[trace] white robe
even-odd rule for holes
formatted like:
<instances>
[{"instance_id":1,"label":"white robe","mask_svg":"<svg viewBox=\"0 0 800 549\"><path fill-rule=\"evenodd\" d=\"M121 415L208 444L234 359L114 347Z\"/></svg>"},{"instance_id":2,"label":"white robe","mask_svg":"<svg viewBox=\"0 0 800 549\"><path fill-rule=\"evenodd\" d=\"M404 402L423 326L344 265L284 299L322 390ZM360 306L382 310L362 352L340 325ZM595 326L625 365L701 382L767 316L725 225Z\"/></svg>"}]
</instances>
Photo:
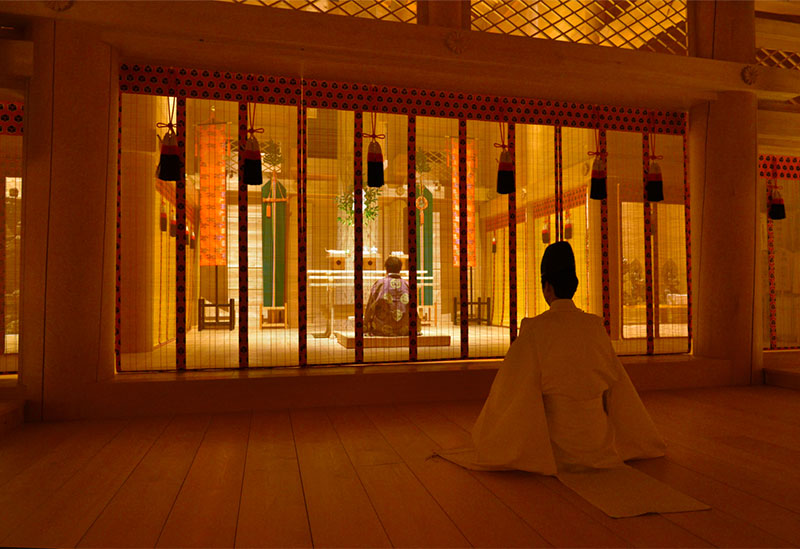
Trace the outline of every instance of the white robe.
<instances>
[{"instance_id":1,"label":"white robe","mask_svg":"<svg viewBox=\"0 0 800 549\"><path fill-rule=\"evenodd\" d=\"M512 345L499 369L486 402L472 430L474 448L439 452L442 457L469 468L484 470L502 470L515 469L552 475L561 472L592 468L618 467L627 459L658 457L664 455L665 445L616 355L600 318L577 309L571 300L562 299L552 302L550 310L533 318L524 318L518 337Z\"/></svg>"}]
</instances>

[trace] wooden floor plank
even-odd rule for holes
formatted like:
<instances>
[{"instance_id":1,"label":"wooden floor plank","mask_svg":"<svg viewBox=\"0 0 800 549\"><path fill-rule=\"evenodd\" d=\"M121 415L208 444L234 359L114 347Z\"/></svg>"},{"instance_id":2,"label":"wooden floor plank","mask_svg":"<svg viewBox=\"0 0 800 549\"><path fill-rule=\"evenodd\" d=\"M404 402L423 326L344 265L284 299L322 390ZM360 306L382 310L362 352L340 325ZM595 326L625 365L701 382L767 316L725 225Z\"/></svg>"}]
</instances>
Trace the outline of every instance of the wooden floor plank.
<instances>
[{"instance_id":1,"label":"wooden floor plank","mask_svg":"<svg viewBox=\"0 0 800 549\"><path fill-rule=\"evenodd\" d=\"M19 546L56 547L74 547L140 461L167 424L167 418L148 418L132 421L75 474L4 539L2 543Z\"/></svg>"},{"instance_id":2,"label":"wooden floor plank","mask_svg":"<svg viewBox=\"0 0 800 549\"><path fill-rule=\"evenodd\" d=\"M0 440L0 543L17 545L80 546L297 546L320 546L596 546L800 546L800 397L800 392L771 387L731 387L646 393L642 397L668 444L667 458L635 462L634 467L712 506L712 511L611 519L553 478L520 472L471 472L429 455L438 448L463 444L481 408L482 401L223 415L136 420L84 421L59 424L25 424Z\"/></svg>"},{"instance_id":3,"label":"wooden floor plank","mask_svg":"<svg viewBox=\"0 0 800 549\"><path fill-rule=\"evenodd\" d=\"M291 417L313 542L315 546L334 547L387 547L391 544L363 486L344 449L333 426L324 411L316 409L293 411Z\"/></svg>"},{"instance_id":4,"label":"wooden floor plank","mask_svg":"<svg viewBox=\"0 0 800 549\"><path fill-rule=\"evenodd\" d=\"M465 431L470 433L482 409L484 401L455 401L457 402L443 403L436 410Z\"/></svg>"},{"instance_id":5,"label":"wooden floor plank","mask_svg":"<svg viewBox=\"0 0 800 549\"><path fill-rule=\"evenodd\" d=\"M696 401L711 404L718 405L726 410L736 410L761 417L794 425L800 425L800 391L778 387L762 386L743 386L741 387L724 387L689 389L674 392L674 394L690 398Z\"/></svg>"},{"instance_id":6,"label":"wooden floor plank","mask_svg":"<svg viewBox=\"0 0 800 549\"><path fill-rule=\"evenodd\" d=\"M410 469L436 500L472 545L486 547L544 547L549 545L546 541L507 506L481 484L467 471L440 459L429 459L432 452L441 448L406 417L394 407L366 407L367 414L393 448L403 459Z\"/></svg>"},{"instance_id":7,"label":"wooden floor plank","mask_svg":"<svg viewBox=\"0 0 800 549\"><path fill-rule=\"evenodd\" d=\"M9 480L0 489L0 543L24 520L80 470L116 435L125 427L128 421L122 420L104 420L78 423L78 429L62 442L46 453L44 457Z\"/></svg>"},{"instance_id":8,"label":"wooden floor plank","mask_svg":"<svg viewBox=\"0 0 800 549\"><path fill-rule=\"evenodd\" d=\"M650 399L651 406L668 406L671 416L685 418L699 432L703 432L714 438L724 436L746 436L792 450L800 455L800 425L793 425L758 414L756 411L746 412L730 407L696 400L681 393L662 393ZM767 458L772 457L770 453L765 452L762 457Z\"/></svg>"},{"instance_id":9,"label":"wooden floor plank","mask_svg":"<svg viewBox=\"0 0 800 549\"><path fill-rule=\"evenodd\" d=\"M731 487L710 477L698 473L667 459L642 460L631 463L634 467L689 495L701 500L710 505L713 509L721 511L733 517L744 524L754 524L759 528L775 536L779 540L771 542L777 545L785 542L800 547L800 515L767 501Z\"/></svg>"},{"instance_id":10,"label":"wooden floor plank","mask_svg":"<svg viewBox=\"0 0 800 549\"><path fill-rule=\"evenodd\" d=\"M666 546L705 547L711 544L660 516L648 516L619 519L612 519L573 492L554 477L535 475L536 482L550 493L540 496L546 501L564 501L574 509L562 511L575 517L584 516L589 517L591 526L597 536L597 545L611 543L608 537L597 531L594 525L598 524L611 532L612 536L625 540L624 544L640 547ZM465 416L457 422L462 425L467 424L475 412L468 407L451 408L449 412L450 417ZM431 422L428 416L435 417L437 411L445 405L427 405L416 412L418 421ZM450 434L450 439L441 439L441 442L455 447L464 442ZM592 532L588 531L566 534L580 538L575 543L592 543L587 540L579 540ZM544 525L551 536L560 534L551 532L558 526ZM447 433L445 429L440 428L438 432Z\"/></svg>"},{"instance_id":11,"label":"wooden floor plank","mask_svg":"<svg viewBox=\"0 0 800 549\"><path fill-rule=\"evenodd\" d=\"M233 413L213 416L157 543L158 547L232 547L234 543L244 467L251 417L251 413Z\"/></svg>"},{"instance_id":12,"label":"wooden floor plank","mask_svg":"<svg viewBox=\"0 0 800 549\"><path fill-rule=\"evenodd\" d=\"M78 544L81 547L154 547L157 541L177 495L191 465L209 422L209 415L175 416Z\"/></svg>"},{"instance_id":13,"label":"wooden floor plank","mask_svg":"<svg viewBox=\"0 0 800 549\"><path fill-rule=\"evenodd\" d=\"M285 412L254 412L250 433L236 536L236 547L311 547L311 539L301 479L289 413Z\"/></svg>"},{"instance_id":14,"label":"wooden floor plank","mask_svg":"<svg viewBox=\"0 0 800 549\"><path fill-rule=\"evenodd\" d=\"M328 409L328 414L373 504L393 546L398 547L463 547L470 545L457 528L393 449L361 409L349 407Z\"/></svg>"},{"instance_id":15,"label":"wooden floor plank","mask_svg":"<svg viewBox=\"0 0 800 549\"><path fill-rule=\"evenodd\" d=\"M787 469L770 462L768 457L759 456L734 448L714 439L717 431L703 423L703 418L694 418L688 410L671 411L665 403L655 405L651 402L650 407L655 413L656 421L668 443L667 456L685 466L741 490L796 512L800 512L800 476L795 469Z\"/></svg>"},{"instance_id":16,"label":"wooden floor plank","mask_svg":"<svg viewBox=\"0 0 800 549\"><path fill-rule=\"evenodd\" d=\"M541 481L541 475L517 471L505 471L503 472L474 472L473 474L478 480L511 508L550 543L556 547L620 547L631 546L628 542L562 498L546 488ZM482 403L441 403L431 408L462 428L472 426ZM564 528L564 524L580 524L581 528ZM463 442L468 443L468 432L463 430Z\"/></svg>"},{"instance_id":17,"label":"wooden floor plank","mask_svg":"<svg viewBox=\"0 0 800 549\"><path fill-rule=\"evenodd\" d=\"M79 422L56 422L52 423L38 423L27 425L20 429L15 429L0 438L0 487L14 477L44 458L50 450L56 447L72 435L79 427Z\"/></svg>"}]
</instances>

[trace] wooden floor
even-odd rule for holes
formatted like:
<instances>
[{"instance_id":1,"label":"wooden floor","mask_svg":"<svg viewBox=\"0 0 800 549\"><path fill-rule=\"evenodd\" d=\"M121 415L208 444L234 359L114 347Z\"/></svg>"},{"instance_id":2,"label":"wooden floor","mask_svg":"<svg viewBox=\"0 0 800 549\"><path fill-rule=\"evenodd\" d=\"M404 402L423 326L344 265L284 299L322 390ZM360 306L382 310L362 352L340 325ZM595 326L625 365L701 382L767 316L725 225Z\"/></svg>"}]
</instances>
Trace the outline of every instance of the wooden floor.
<instances>
[{"instance_id":1,"label":"wooden floor","mask_svg":"<svg viewBox=\"0 0 800 549\"><path fill-rule=\"evenodd\" d=\"M657 392L642 396L669 445L667 458L636 463L635 467L713 506L711 511L610 519L552 478L519 472L474 473L429 456L434 449L463 444L481 403L471 402L186 416L24 425L0 438L0 545L60 547L199 547L319 546L500 547L580 546L587 547L769 547L800 546L800 392L770 386Z\"/></svg>"}]
</instances>

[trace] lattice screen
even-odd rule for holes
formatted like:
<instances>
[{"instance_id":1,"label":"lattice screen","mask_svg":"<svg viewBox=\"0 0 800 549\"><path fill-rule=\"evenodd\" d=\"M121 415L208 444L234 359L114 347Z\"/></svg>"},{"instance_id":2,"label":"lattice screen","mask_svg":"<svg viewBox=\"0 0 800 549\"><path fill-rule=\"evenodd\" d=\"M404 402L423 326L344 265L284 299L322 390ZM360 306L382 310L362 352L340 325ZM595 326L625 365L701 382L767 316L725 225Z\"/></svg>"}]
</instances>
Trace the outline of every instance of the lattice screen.
<instances>
[{"instance_id":1,"label":"lattice screen","mask_svg":"<svg viewBox=\"0 0 800 549\"><path fill-rule=\"evenodd\" d=\"M257 5L286 9L348 16L389 21L409 23L416 23L417 16L416 11L416 0L231 0L235 3Z\"/></svg>"},{"instance_id":2,"label":"lattice screen","mask_svg":"<svg viewBox=\"0 0 800 549\"><path fill-rule=\"evenodd\" d=\"M641 0L637 1L615 0L471 0L472 29L491 32L582 43L683 55L687 55L686 16L686 0Z\"/></svg>"},{"instance_id":3,"label":"lattice screen","mask_svg":"<svg viewBox=\"0 0 800 549\"><path fill-rule=\"evenodd\" d=\"M780 68L794 70L800 70L800 52L793 52L762 48L756 49L756 60L757 64L770 67ZM800 105L800 96L797 97L786 102L795 105Z\"/></svg>"},{"instance_id":4,"label":"lattice screen","mask_svg":"<svg viewBox=\"0 0 800 549\"><path fill-rule=\"evenodd\" d=\"M800 53L796 52L791 52L761 48L756 50L756 59L757 63L764 66L788 69L800 70Z\"/></svg>"}]
</instances>

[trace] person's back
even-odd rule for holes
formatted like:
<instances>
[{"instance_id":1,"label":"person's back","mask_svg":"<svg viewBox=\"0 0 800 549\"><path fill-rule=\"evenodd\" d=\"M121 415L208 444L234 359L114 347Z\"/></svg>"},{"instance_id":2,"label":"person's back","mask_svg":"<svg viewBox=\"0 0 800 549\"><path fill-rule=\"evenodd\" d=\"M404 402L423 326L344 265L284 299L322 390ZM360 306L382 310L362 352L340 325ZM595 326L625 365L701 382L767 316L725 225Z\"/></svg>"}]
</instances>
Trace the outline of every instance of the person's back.
<instances>
[{"instance_id":1,"label":"person's back","mask_svg":"<svg viewBox=\"0 0 800 549\"><path fill-rule=\"evenodd\" d=\"M551 309L535 317L523 319L518 335L499 369L481 413L472 430L473 449L439 454L457 463L475 469L518 469L549 474L584 468L604 468L620 466L625 459L663 456L664 444L614 351L601 319L578 309L572 302L578 283L573 252L567 242L556 242L545 250L541 265L542 291Z\"/></svg>"},{"instance_id":2,"label":"person's back","mask_svg":"<svg viewBox=\"0 0 800 549\"><path fill-rule=\"evenodd\" d=\"M531 319L531 330L536 336L539 363L541 368L542 394L557 394L579 399L593 398L607 390L610 384L618 378L614 366L616 361L601 319L595 315L583 312L569 299L559 299L552 302L549 310Z\"/></svg>"},{"instance_id":3,"label":"person's back","mask_svg":"<svg viewBox=\"0 0 800 549\"><path fill-rule=\"evenodd\" d=\"M370 335L381 336L403 336L409 334L409 306L410 298L408 282L402 279L400 273L402 263L398 257L391 256L385 261L386 276L376 282L371 289L365 310L364 318L365 332Z\"/></svg>"},{"instance_id":4,"label":"person's back","mask_svg":"<svg viewBox=\"0 0 800 549\"><path fill-rule=\"evenodd\" d=\"M555 459L561 469L580 467L609 467L622 464L614 447L614 438L605 407L605 394L620 377L617 360L600 317L580 311L570 299L558 299L551 302L549 311L529 320L526 332L536 339L534 345L541 376L541 389L547 423Z\"/></svg>"}]
</instances>

